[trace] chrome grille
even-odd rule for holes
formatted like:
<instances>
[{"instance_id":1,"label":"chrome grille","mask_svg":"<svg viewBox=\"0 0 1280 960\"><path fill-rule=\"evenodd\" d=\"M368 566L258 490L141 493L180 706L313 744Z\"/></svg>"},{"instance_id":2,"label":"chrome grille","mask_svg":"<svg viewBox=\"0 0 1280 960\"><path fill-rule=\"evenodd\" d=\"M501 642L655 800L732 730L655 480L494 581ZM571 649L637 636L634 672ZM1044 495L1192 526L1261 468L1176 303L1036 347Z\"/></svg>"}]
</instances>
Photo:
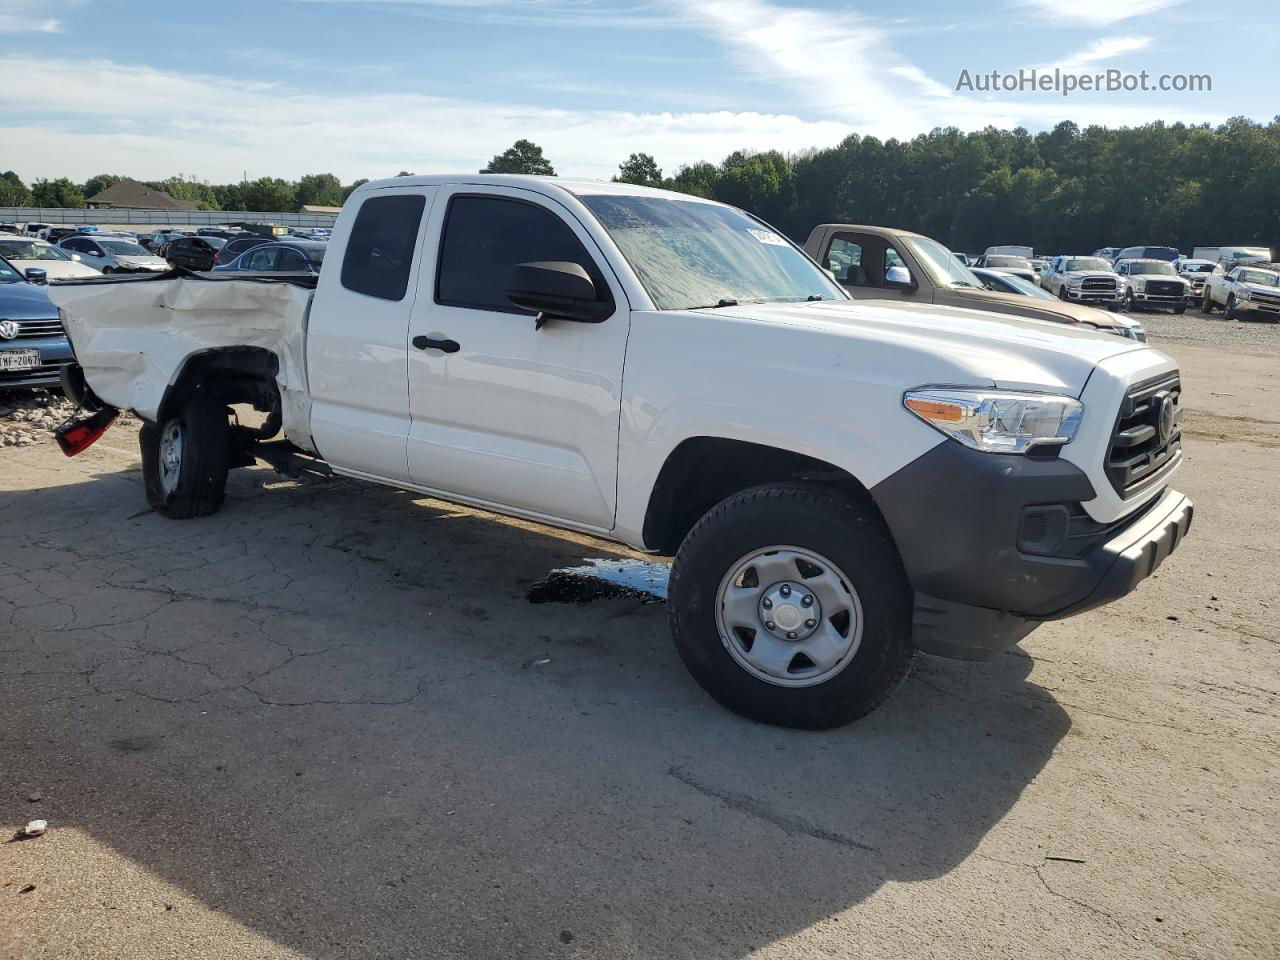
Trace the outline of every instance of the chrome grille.
<instances>
[{"instance_id":1,"label":"chrome grille","mask_svg":"<svg viewBox=\"0 0 1280 960\"><path fill-rule=\"evenodd\" d=\"M1115 280L1106 278L1085 278L1081 285L1083 290L1103 290L1114 291L1116 284Z\"/></svg>"},{"instance_id":2,"label":"chrome grille","mask_svg":"<svg viewBox=\"0 0 1280 960\"><path fill-rule=\"evenodd\" d=\"M1184 291L1182 284L1170 281L1147 281L1145 292L1149 295L1160 296L1180 296Z\"/></svg>"},{"instance_id":3,"label":"chrome grille","mask_svg":"<svg viewBox=\"0 0 1280 960\"><path fill-rule=\"evenodd\" d=\"M1174 373L1143 382L1131 388L1123 401L1107 456L1106 473L1116 491L1126 497L1155 482L1171 468L1181 456L1181 432L1180 377Z\"/></svg>"},{"instance_id":4,"label":"chrome grille","mask_svg":"<svg viewBox=\"0 0 1280 960\"><path fill-rule=\"evenodd\" d=\"M33 339L60 336L64 333L61 321L56 319L19 320L14 321L18 326L18 334L13 340ZM0 344L12 342L9 338L0 338Z\"/></svg>"}]
</instances>

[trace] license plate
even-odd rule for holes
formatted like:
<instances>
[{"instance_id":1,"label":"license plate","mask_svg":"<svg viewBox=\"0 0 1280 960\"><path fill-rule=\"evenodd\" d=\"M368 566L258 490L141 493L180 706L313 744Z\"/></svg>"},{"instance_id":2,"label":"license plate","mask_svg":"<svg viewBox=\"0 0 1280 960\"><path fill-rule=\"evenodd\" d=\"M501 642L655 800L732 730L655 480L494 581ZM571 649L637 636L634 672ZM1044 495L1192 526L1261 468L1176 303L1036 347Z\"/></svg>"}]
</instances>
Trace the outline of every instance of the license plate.
<instances>
[{"instance_id":1,"label":"license plate","mask_svg":"<svg viewBox=\"0 0 1280 960\"><path fill-rule=\"evenodd\" d=\"M41 365L41 358L39 349L20 349L0 350L0 371L19 371L32 369Z\"/></svg>"}]
</instances>

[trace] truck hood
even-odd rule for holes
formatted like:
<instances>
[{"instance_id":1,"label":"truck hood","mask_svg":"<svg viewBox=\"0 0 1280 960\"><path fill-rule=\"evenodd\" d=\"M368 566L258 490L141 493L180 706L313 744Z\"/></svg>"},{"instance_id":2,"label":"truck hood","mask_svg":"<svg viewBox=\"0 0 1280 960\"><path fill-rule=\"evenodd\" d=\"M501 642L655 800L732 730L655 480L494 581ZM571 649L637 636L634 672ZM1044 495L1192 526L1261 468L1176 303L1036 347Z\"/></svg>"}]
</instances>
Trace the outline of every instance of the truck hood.
<instances>
[{"instance_id":1,"label":"truck hood","mask_svg":"<svg viewBox=\"0 0 1280 960\"><path fill-rule=\"evenodd\" d=\"M92 267L76 261L54 260L26 260L10 259L10 263L22 271L33 268L45 270L48 279L54 279L97 276L100 272Z\"/></svg>"},{"instance_id":2,"label":"truck hood","mask_svg":"<svg viewBox=\"0 0 1280 960\"><path fill-rule=\"evenodd\" d=\"M1087 278L1098 278L1119 280L1119 276L1113 272L1100 270L1092 271L1068 271L1062 275L1070 281L1081 281Z\"/></svg>"},{"instance_id":3,"label":"truck hood","mask_svg":"<svg viewBox=\"0 0 1280 960\"><path fill-rule=\"evenodd\" d=\"M945 361L956 377L954 385L995 386L1003 388L1080 393L1095 366L1105 358L1149 347L1116 335L1062 323L968 309L891 301L859 301L747 304L717 309L714 313L776 326L793 327L831 335L833 351L844 341L854 350L859 342L925 353ZM909 370L901 374L911 379Z\"/></svg>"},{"instance_id":4,"label":"truck hood","mask_svg":"<svg viewBox=\"0 0 1280 960\"><path fill-rule=\"evenodd\" d=\"M1080 303L1058 300L1053 300L995 291L966 289L956 291L963 300L972 301L972 309L983 310L985 302L997 303L1016 308L1019 314L1033 320L1050 321L1065 324L1087 324L1089 328L1110 329L1116 326L1113 315L1106 311Z\"/></svg>"},{"instance_id":5,"label":"truck hood","mask_svg":"<svg viewBox=\"0 0 1280 960\"><path fill-rule=\"evenodd\" d=\"M1274 296L1280 296L1280 287L1274 285L1253 283L1240 284L1252 294L1256 293L1263 294L1268 294Z\"/></svg>"}]
</instances>

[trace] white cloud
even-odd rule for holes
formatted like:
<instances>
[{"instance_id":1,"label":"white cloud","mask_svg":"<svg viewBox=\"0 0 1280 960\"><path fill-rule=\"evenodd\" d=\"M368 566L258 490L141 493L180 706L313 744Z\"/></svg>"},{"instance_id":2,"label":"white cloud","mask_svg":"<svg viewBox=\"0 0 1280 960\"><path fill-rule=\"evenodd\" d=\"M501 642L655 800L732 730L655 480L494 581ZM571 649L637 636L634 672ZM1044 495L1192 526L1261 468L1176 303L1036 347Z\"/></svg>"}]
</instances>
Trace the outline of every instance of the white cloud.
<instances>
[{"instance_id":1,"label":"white cloud","mask_svg":"<svg viewBox=\"0 0 1280 960\"><path fill-rule=\"evenodd\" d=\"M1125 54L1145 49L1150 46L1152 38L1147 36L1118 36L1096 40L1087 47L1069 56L1055 65L1064 70L1077 70L1087 67L1095 67Z\"/></svg>"},{"instance_id":2,"label":"white cloud","mask_svg":"<svg viewBox=\"0 0 1280 960\"><path fill-rule=\"evenodd\" d=\"M1046 26L1072 22L1098 26L1108 25L1145 14L1151 14L1181 4L1185 0L1014 0L1014 6L1028 8L1048 18Z\"/></svg>"},{"instance_id":3,"label":"white cloud","mask_svg":"<svg viewBox=\"0 0 1280 960\"><path fill-rule=\"evenodd\" d=\"M1054 97L979 97L963 94L932 77L894 50L885 32L864 16L845 12L835 19L827 12L781 5L763 0L669 0L728 49L742 68L761 80L786 87L800 100L804 114L831 117L848 122L858 133L907 138L939 126L954 126L967 130L985 127L1046 127L1063 120L1103 124L1136 124L1159 118L1197 122L1222 118L1201 109L1142 102L1139 98L1113 98L1106 102ZM1073 57L1078 66L1145 46L1149 38L1129 37L1098 43ZM1129 5L1159 0L1128 0Z\"/></svg>"},{"instance_id":4,"label":"white cloud","mask_svg":"<svg viewBox=\"0 0 1280 960\"><path fill-rule=\"evenodd\" d=\"M685 162L717 161L736 148L797 150L833 145L850 132L846 124L832 120L806 121L792 116L745 112L646 113L611 110L565 110L461 100L417 94L330 95L280 84L247 83L237 78L165 72L141 65L0 56L0 73L41 76L40 121L10 122L0 128L0 141L6 144L5 163L25 178L63 175L78 179L107 170L148 179L183 171L214 182L236 181L246 169L250 176L293 176L330 169L345 180L392 175L400 169L439 173L474 172L518 138L527 137L542 145L556 168L564 174L607 178L632 151L651 152L668 171ZM164 91L161 97L115 97L103 92L139 90Z\"/></svg>"}]
</instances>

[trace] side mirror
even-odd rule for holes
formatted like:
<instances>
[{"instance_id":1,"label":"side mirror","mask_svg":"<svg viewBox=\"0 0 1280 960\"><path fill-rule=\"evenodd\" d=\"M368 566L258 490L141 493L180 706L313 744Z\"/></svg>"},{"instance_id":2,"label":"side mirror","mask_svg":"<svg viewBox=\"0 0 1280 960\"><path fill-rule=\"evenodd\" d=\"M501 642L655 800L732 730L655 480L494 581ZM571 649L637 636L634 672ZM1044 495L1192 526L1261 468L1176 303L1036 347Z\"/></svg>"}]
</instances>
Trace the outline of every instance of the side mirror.
<instances>
[{"instance_id":1,"label":"side mirror","mask_svg":"<svg viewBox=\"0 0 1280 960\"><path fill-rule=\"evenodd\" d=\"M82 259L80 255L76 253L70 254L70 259L73 261L80 262Z\"/></svg>"},{"instance_id":2,"label":"side mirror","mask_svg":"<svg viewBox=\"0 0 1280 960\"><path fill-rule=\"evenodd\" d=\"M886 271L884 281L885 286L902 289L912 289L915 285L910 273L907 267L899 265L889 267Z\"/></svg>"},{"instance_id":3,"label":"side mirror","mask_svg":"<svg viewBox=\"0 0 1280 960\"><path fill-rule=\"evenodd\" d=\"M36 283L47 283L47 271L39 268L29 268L24 271L24 276L29 282Z\"/></svg>"},{"instance_id":4,"label":"side mirror","mask_svg":"<svg viewBox=\"0 0 1280 960\"><path fill-rule=\"evenodd\" d=\"M614 306L611 298L600 299L588 273L580 264L564 261L544 261L518 264L513 267L507 285L506 296L515 306L538 312L538 327L542 325L543 318L595 323L603 321L613 312Z\"/></svg>"}]
</instances>

